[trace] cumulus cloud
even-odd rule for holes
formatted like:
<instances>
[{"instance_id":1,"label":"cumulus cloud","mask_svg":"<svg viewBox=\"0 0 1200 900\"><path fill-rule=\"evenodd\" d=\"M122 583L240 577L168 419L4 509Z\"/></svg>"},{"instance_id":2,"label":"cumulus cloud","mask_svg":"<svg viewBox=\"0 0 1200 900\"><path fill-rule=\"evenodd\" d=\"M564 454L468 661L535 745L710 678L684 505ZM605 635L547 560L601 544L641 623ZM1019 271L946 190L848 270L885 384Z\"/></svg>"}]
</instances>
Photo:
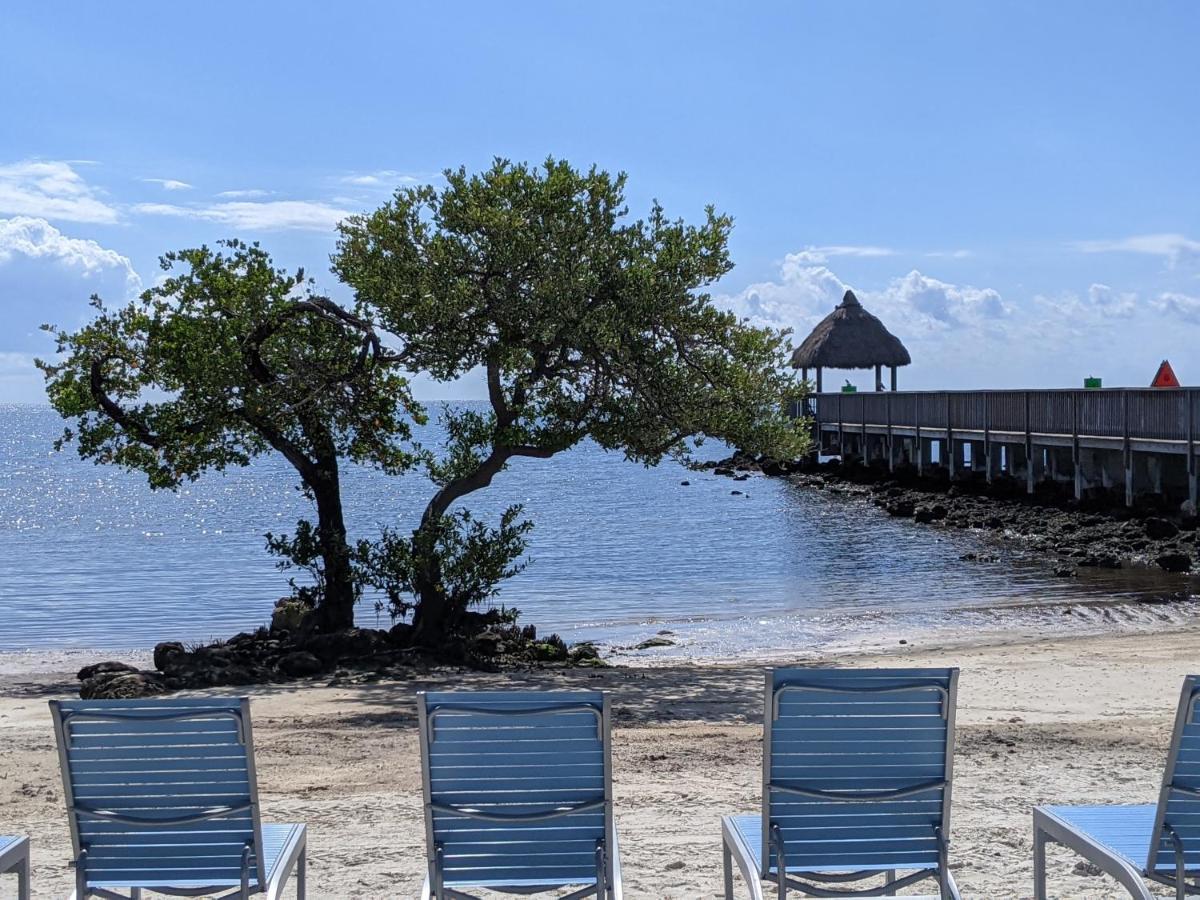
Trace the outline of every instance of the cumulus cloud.
<instances>
[{"instance_id":1,"label":"cumulus cloud","mask_svg":"<svg viewBox=\"0 0 1200 900\"><path fill-rule=\"evenodd\" d=\"M915 269L904 276L893 280L883 291L864 294L869 298L875 298L881 309L889 309L912 330L927 331L981 325L1005 318L1011 311L996 290L948 283L926 275Z\"/></svg>"},{"instance_id":2,"label":"cumulus cloud","mask_svg":"<svg viewBox=\"0 0 1200 900\"><path fill-rule=\"evenodd\" d=\"M831 258L841 257L864 258L871 258L892 256L896 252L889 248L873 246L837 245L809 246L787 256L786 260L795 264L814 265L824 264Z\"/></svg>"},{"instance_id":3,"label":"cumulus cloud","mask_svg":"<svg viewBox=\"0 0 1200 900\"><path fill-rule=\"evenodd\" d=\"M1195 324L1200 324L1200 297L1193 296L1175 292L1164 292L1152 301L1151 305L1158 311L1172 315L1183 321Z\"/></svg>"},{"instance_id":4,"label":"cumulus cloud","mask_svg":"<svg viewBox=\"0 0 1200 900\"><path fill-rule=\"evenodd\" d=\"M42 219L104 224L115 223L119 218L117 210L102 200L98 194L79 174L69 162L61 161L27 160L0 166L0 214L38 217Z\"/></svg>"},{"instance_id":5,"label":"cumulus cloud","mask_svg":"<svg viewBox=\"0 0 1200 900\"><path fill-rule=\"evenodd\" d=\"M1073 244L1074 248L1084 253L1131 253L1155 256L1165 258L1172 265L1200 257L1200 241L1175 233L1164 233L1132 236L1113 240L1102 240L1080 241Z\"/></svg>"},{"instance_id":6,"label":"cumulus cloud","mask_svg":"<svg viewBox=\"0 0 1200 900\"><path fill-rule=\"evenodd\" d=\"M131 293L140 289L141 281L129 258L92 240L68 237L44 219L26 217L0 219L0 264L8 263L15 255L36 259L52 260L81 271L85 276L105 270L116 270L124 273L127 287Z\"/></svg>"},{"instance_id":7,"label":"cumulus cloud","mask_svg":"<svg viewBox=\"0 0 1200 900\"><path fill-rule=\"evenodd\" d=\"M339 221L351 215L350 211L323 203L306 201L232 201L218 204L185 206L159 203L146 203L135 205L134 211L140 214L178 217L210 221L233 228L254 231L300 230L309 231L332 231Z\"/></svg>"},{"instance_id":8,"label":"cumulus cloud","mask_svg":"<svg viewBox=\"0 0 1200 900\"><path fill-rule=\"evenodd\" d=\"M160 185L164 190L173 191L189 190L193 187L191 184L178 180L173 179L151 178L144 178L143 181L147 183L152 183Z\"/></svg>"},{"instance_id":9,"label":"cumulus cloud","mask_svg":"<svg viewBox=\"0 0 1200 900\"><path fill-rule=\"evenodd\" d=\"M1011 310L995 289L948 283L913 270L907 274L893 279L881 290L855 290L861 301L900 334L919 335L953 328L984 327L1005 319ZM717 298L724 307L760 326L791 328L801 336L840 302L848 285L826 266L806 264L805 250L785 256L777 280L755 283L738 293Z\"/></svg>"}]
</instances>

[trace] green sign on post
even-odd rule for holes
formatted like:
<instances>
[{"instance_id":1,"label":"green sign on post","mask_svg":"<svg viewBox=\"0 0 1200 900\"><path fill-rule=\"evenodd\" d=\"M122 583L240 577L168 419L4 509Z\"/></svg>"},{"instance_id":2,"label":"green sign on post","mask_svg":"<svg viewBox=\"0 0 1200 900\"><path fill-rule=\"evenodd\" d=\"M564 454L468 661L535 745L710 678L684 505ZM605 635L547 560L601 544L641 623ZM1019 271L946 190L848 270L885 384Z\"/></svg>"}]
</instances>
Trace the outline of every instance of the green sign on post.
<instances>
[{"instance_id":1,"label":"green sign on post","mask_svg":"<svg viewBox=\"0 0 1200 900\"><path fill-rule=\"evenodd\" d=\"M1098 377L1086 377L1084 380L1084 389L1098 389L1102 388L1102 379Z\"/></svg>"}]
</instances>

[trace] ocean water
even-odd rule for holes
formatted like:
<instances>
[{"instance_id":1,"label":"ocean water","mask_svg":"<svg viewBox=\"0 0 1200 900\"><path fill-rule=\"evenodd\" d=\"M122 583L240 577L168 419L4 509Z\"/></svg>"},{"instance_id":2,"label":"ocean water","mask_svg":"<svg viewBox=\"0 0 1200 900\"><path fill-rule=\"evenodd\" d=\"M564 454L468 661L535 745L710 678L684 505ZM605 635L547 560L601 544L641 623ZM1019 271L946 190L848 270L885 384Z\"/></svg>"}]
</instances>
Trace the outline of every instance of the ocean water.
<instances>
[{"instance_id":1,"label":"ocean water","mask_svg":"<svg viewBox=\"0 0 1200 900\"><path fill-rule=\"evenodd\" d=\"M666 630L678 644L644 656L729 658L749 654L793 656L838 649L997 631L1045 632L1157 627L1193 620L1197 581L1150 571L1086 572L1078 579L1055 578L1048 564L997 545L989 535L941 531L888 517L866 503L759 477L743 482L686 470L671 462L649 470L589 444L550 460L518 460L489 487L468 500L476 515L493 520L508 503L522 503L534 523L527 570L506 584L498 600L521 610L525 620L574 640L594 640L619 649ZM51 446L63 424L49 407L0 405L0 650L148 647L165 639L201 640L229 635L267 622L274 601L287 592L287 580L264 550L263 532L288 530L310 509L289 466L272 456L245 468L207 476L174 492L152 492L140 476L79 460L72 448L57 454ZM417 474L392 479L361 468L344 473L344 499L352 537L370 535L384 524L411 528L432 490ZM361 625L391 624L368 597L358 613ZM1000 553L995 562L963 562L968 551ZM436 442L433 425L421 439Z\"/></svg>"}]
</instances>

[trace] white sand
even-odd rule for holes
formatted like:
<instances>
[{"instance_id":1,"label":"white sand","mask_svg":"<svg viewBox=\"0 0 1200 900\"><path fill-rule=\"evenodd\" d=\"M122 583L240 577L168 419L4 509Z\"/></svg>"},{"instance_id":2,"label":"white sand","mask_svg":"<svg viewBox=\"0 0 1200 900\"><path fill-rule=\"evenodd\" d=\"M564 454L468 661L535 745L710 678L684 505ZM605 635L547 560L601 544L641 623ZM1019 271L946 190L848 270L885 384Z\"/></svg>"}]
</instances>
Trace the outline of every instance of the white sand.
<instances>
[{"instance_id":1,"label":"white sand","mask_svg":"<svg viewBox=\"0 0 1200 900\"><path fill-rule=\"evenodd\" d=\"M1200 668L1196 630L1174 632L958 647L907 647L891 654L837 659L847 665L956 665L961 667L951 860L965 898L1021 898L1031 896L1031 806L1047 802L1154 802L1182 677ZM762 669L755 665L708 665L452 677L466 686L600 687L613 693L615 792L629 898L705 898L721 896L719 818L722 813L756 811L760 798ZM310 896L321 898L417 897L424 869L413 692L448 680L439 676L417 681L329 687L322 682L254 691L254 726L265 815L269 820L307 822L310 830ZM46 699L73 695L73 676L6 675L0 700L0 831L30 834L34 845L34 897L65 897L72 887L69 842ZM1073 872L1077 858L1061 850L1050 861L1053 898L1124 897L1112 881ZM0 897L15 896L10 879L4 879Z\"/></svg>"}]
</instances>

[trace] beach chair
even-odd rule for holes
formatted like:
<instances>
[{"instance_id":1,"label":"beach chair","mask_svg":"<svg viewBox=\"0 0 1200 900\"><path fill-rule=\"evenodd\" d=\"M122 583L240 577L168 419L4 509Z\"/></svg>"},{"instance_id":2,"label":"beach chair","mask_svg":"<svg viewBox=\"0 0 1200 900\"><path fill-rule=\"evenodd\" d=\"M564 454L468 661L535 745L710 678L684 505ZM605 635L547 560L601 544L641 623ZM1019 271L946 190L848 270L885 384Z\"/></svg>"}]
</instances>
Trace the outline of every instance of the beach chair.
<instances>
[{"instance_id":1,"label":"beach chair","mask_svg":"<svg viewBox=\"0 0 1200 900\"><path fill-rule=\"evenodd\" d=\"M1196 715L1200 697L1200 676L1192 675L1184 681L1157 803L1144 805L1046 806L1034 808L1034 894L1040 900L1047 898L1045 855L1046 844L1052 842L1066 845L1118 881L1135 899L1152 900L1146 880L1174 887L1177 900L1182 900L1187 893L1200 894L1200 716Z\"/></svg>"},{"instance_id":2,"label":"beach chair","mask_svg":"<svg viewBox=\"0 0 1200 900\"><path fill-rule=\"evenodd\" d=\"M141 897L143 891L176 896L208 895L243 898L263 892L268 899L279 897L293 868L297 874L297 897L305 895L306 826L261 823L248 699L230 698L153 699L149 700L51 701L73 847L76 882L75 899Z\"/></svg>"},{"instance_id":3,"label":"beach chair","mask_svg":"<svg viewBox=\"0 0 1200 900\"><path fill-rule=\"evenodd\" d=\"M952 771L957 669L780 669L767 673L763 748L763 802L761 814L723 817L722 824L725 898L733 898L733 866L736 862L754 900L764 898L762 881L770 882L781 900L792 890L808 896L894 896L899 889L927 880L935 881L940 900L958 900L959 893L948 867Z\"/></svg>"},{"instance_id":4,"label":"beach chair","mask_svg":"<svg viewBox=\"0 0 1200 900\"><path fill-rule=\"evenodd\" d=\"M428 873L422 897L438 900L466 900L478 888L519 895L575 887L561 899L590 897L621 900L622 878L612 807L610 719L608 697L600 692L526 692L419 692L418 696Z\"/></svg>"},{"instance_id":5,"label":"beach chair","mask_svg":"<svg viewBox=\"0 0 1200 900\"><path fill-rule=\"evenodd\" d=\"M30 886L29 882L30 858L29 842L27 838L0 836L0 873L15 873L18 881L17 890L19 900L30 900Z\"/></svg>"}]
</instances>

